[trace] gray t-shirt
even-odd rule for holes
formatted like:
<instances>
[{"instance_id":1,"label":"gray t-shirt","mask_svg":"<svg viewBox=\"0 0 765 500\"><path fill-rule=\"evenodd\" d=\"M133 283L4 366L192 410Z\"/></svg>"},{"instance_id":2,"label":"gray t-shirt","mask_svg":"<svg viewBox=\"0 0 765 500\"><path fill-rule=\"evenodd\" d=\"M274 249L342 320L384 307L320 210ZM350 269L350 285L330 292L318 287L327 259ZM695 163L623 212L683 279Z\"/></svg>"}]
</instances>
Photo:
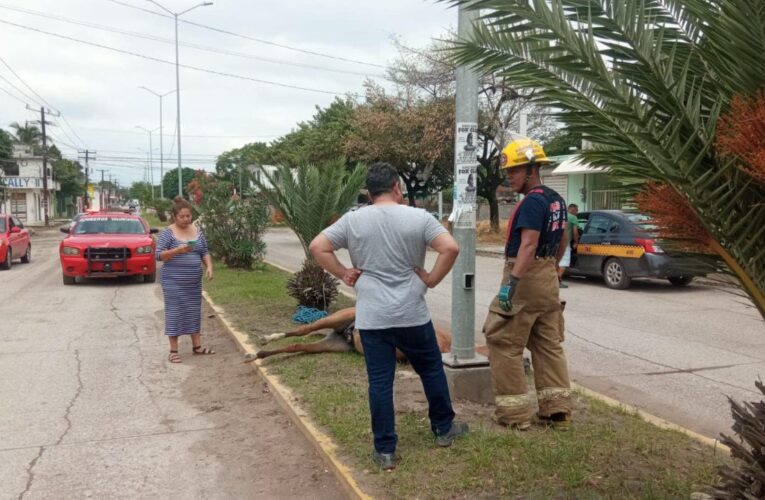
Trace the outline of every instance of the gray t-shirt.
<instances>
[{"instance_id":1,"label":"gray t-shirt","mask_svg":"<svg viewBox=\"0 0 765 500\"><path fill-rule=\"evenodd\" d=\"M334 224L323 231L335 249L348 248L353 266L363 271L355 286L357 296L356 313L356 329L381 329L417 326L427 323L430 317L424 297L428 287L414 272L415 267L424 267L426 248L438 236L447 231L434 217L424 210L403 205L372 205L347 213Z\"/></svg>"}]
</instances>

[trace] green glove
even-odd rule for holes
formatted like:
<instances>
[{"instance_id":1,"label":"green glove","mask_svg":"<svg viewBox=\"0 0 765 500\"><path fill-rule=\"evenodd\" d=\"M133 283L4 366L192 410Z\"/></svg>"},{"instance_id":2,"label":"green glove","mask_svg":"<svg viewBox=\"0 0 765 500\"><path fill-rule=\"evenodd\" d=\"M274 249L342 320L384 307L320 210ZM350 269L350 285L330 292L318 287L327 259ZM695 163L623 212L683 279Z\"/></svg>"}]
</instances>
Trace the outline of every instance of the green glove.
<instances>
[{"instance_id":1,"label":"green glove","mask_svg":"<svg viewBox=\"0 0 765 500\"><path fill-rule=\"evenodd\" d=\"M497 296L499 300L499 305L504 311L509 312L512 308L512 298L516 291L520 278L511 275L507 283L501 286L500 290Z\"/></svg>"}]
</instances>

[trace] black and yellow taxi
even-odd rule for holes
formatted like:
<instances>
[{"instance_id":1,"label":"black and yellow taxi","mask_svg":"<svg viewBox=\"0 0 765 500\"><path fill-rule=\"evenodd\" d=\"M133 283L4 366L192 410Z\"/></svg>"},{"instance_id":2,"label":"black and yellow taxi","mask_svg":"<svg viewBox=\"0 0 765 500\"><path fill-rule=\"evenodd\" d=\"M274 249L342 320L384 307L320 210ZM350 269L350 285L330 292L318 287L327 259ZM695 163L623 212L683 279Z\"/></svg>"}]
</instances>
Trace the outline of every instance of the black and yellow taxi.
<instances>
[{"instance_id":1,"label":"black and yellow taxi","mask_svg":"<svg viewBox=\"0 0 765 500\"><path fill-rule=\"evenodd\" d=\"M608 287L615 289L627 289L634 278L658 278L667 279L673 286L686 286L696 277L716 272L715 260L708 256L666 250L659 245L655 237L656 229L649 217L643 214L618 210L599 210L577 214L580 225L580 239L568 273L573 275L600 276Z\"/></svg>"}]
</instances>

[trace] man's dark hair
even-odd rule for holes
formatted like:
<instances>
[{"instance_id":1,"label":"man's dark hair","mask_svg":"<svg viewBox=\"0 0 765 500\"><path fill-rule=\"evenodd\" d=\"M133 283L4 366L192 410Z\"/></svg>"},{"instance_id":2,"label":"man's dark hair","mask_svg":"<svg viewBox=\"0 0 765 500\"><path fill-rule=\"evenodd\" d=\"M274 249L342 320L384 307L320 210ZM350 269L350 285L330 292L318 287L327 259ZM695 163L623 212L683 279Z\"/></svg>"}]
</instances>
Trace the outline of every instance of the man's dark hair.
<instances>
[{"instance_id":1,"label":"man's dark hair","mask_svg":"<svg viewBox=\"0 0 765 500\"><path fill-rule=\"evenodd\" d=\"M579 208L577 204L572 203L568 205L568 207L569 209L574 208L578 209Z\"/></svg>"},{"instance_id":2,"label":"man's dark hair","mask_svg":"<svg viewBox=\"0 0 765 500\"><path fill-rule=\"evenodd\" d=\"M380 195L392 191L394 187L399 181L399 176L397 170L389 163L379 162L372 165L369 169L366 179L366 183L367 189L371 198L375 198Z\"/></svg>"}]
</instances>

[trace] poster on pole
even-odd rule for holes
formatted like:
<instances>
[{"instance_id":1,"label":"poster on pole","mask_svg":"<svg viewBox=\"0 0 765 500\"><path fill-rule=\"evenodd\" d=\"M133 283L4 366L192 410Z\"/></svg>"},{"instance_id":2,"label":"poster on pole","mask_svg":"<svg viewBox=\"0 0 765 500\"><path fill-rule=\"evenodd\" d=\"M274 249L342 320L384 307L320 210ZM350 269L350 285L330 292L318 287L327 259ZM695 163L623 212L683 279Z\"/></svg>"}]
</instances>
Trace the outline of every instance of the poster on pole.
<instances>
[{"instance_id":1,"label":"poster on pole","mask_svg":"<svg viewBox=\"0 0 765 500\"><path fill-rule=\"evenodd\" d=\"M456 127L455 140L455 165L453 210L450 218L455 228L475 228L476 224L477 175L478 124L471 122L458 122Z\"/></svg>"}]
</instances>

